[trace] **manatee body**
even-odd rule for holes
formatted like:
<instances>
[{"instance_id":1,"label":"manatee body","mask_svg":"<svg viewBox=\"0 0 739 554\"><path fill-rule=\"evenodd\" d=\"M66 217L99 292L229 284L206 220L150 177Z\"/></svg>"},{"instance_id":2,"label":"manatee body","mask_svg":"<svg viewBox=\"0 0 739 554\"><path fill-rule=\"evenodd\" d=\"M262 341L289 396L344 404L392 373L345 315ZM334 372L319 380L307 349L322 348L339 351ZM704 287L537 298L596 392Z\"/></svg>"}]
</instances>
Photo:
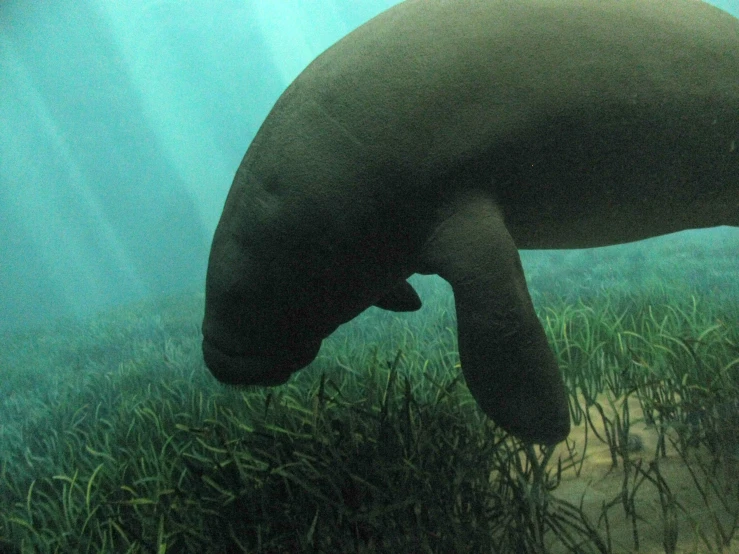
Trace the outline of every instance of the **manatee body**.
<instances>
[{"instance_id":1,"label":"manatee body","mask_svg":"<svg viewBox=\"0 0 739 554\"><path fill-rule=\"evenodd\" d=\"M566 438L570 424L565 387L527 290L517 248L580 248L620 243L691 228L739 224L739 20L697 0L410 0L386 11L342 39L317 58L282 94L253 140L237 172L213 240L207 276L203 351L206 364L219 381L239 385L276 385L313 360L325 336L372 305L398 311L418 309L421 301L405 279L414 273L438 274L452 284L456 304L461 364L467 385L484 412L512 434L532 442L555 443Z\"/></svg>"}]
</instances>

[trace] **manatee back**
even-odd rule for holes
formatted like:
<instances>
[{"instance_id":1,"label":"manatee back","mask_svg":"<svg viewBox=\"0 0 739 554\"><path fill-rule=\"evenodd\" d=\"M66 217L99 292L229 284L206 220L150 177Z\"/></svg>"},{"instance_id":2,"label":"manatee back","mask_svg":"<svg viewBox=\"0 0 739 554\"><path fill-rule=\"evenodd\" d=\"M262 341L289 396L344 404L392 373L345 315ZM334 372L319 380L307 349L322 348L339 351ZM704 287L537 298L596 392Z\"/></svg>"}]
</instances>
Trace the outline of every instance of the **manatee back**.
<instances>
[{"instance_id":1,"label":"manatee back","mask_svg":"<svg viewBox=\"0 0 739 554\"><path fill-rule=\"evenodd\" d=\"M686 228L739 223L739 147L739 20L697 0L521 0L417 0L399 4L354 31L319 56L286 91L268 120L279 143L309 128L310 143L296 155L271 161L282 172L319 165L321 191L335 199L341 213L361 218L363 206L404 204L420 195L453 196L459 188L483 187L499 200L514 238L521 247L575 247L622 242ZM300 180L289 179L294 195L306 192ZM280 151L268 140L269 151Z\"/></svg>"}]
</instances>

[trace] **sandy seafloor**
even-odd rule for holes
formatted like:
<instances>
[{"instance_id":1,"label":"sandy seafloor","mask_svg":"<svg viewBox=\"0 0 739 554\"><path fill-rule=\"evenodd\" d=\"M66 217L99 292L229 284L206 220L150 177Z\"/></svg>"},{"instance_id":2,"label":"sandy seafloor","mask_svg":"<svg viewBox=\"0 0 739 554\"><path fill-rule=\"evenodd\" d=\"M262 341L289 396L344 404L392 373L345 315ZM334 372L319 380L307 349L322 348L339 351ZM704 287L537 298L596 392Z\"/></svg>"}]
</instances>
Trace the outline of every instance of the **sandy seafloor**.
<instances>
[{"instance_id":1,"label":"sandy seafloor","mask_svg":"<svg viewBox=\"0 0 739 554\"><path fill-rule=\"evenodd\" d=\"M668 440L666 457L659 457L659 471L676 500L685 510L675 510L678 535L675 553L739 552L739 537L721 550L717 548L716 518L727 531L733 529L734 523L706 482L705 474L695 460L691 463L699 482L708 496L708 507L702 497L686 464ZM562 480L553 495L576 505L581 504L586 515L597 526L601 536L605 538L605 522L600 517L604 505L621 496L624 480L624 461L619 455L618 466L614 468L608 446L594 436L593 431L589 429L585 459L579 477L570 469L562 474ZM667 551L663 545L665 520L657 486L647 481L637 488L635 502L639 548L635 548L632 517L627 517L621 502L608 510L612 552L663 553ZM654 462L659 436L654 426L646 424L638 399L632 394L629 398L630 434L641 439L641 448L629 454L632 465L641 459L643 469L648 470L650 462ZM734 495L732 506L737 511L736 483L739 478L739 462L730 458L729 465L711 472L716 481L733 483L734 494L728 488L720 491L726 501L731 502L730 495ZM568 441L580 459L585 438L585 421L572 428ZM710 455L699 449L690 449L690 456L698 456L710 469ZM556 468L556 459L561 453L563 460L569 455L563 442L557 448L550 463ZM602 418L595 408L591 408L591 416L599 432L603 437ZM711 543L710 549L695 530L700 528ZM635 473L632 468L629 479L629 491L633 490ZM550 552L557 553L566 551L552 543ZM608 402L601 402L608 417L612 418L612 411L605 407ZM615 406L622 405L620 399Z\"/></svg>"}]
</instances>

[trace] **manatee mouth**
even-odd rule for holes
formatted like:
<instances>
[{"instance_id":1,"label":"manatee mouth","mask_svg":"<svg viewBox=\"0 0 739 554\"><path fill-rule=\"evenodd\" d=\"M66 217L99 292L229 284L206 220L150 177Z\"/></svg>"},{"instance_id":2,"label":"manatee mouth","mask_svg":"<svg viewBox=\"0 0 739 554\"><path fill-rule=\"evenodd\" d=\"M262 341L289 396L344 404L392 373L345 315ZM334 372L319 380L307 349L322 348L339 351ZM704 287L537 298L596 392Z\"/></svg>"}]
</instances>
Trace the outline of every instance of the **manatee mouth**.
<instances>
[{"instance_id":1,"label":"manatee mouth","mask_svg":"<svg viewBox=\"0 0 739 554\"><path fill-rule=\"evenodd\" d=\"M321 341L304 345L297 349L292 348L288 351L283 351L273 356L245 354L232 354L221 349L204 337L202 347L205 364L216 379L222 383L238 386L275 386L286 382L293 373L306 366L315 359L321 345Z\"/></svg>"}]
</instances>

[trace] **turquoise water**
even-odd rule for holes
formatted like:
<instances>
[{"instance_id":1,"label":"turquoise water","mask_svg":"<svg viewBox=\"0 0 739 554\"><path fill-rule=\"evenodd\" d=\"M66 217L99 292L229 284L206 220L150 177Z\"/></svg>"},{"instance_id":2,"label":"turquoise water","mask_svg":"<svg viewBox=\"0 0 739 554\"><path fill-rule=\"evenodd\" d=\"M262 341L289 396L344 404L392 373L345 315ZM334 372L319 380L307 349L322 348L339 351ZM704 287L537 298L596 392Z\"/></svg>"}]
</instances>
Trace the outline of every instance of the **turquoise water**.
<instances>
[{"instance_id":1,"label":"turquoise water","mask_svg":"<svg viewBox=\"0 0 739 554\"><path fill-rule=\"evenodd\" d=\"M201 290L211 237L236 167L267 112L284 88L312 59L340 37L394 3L380 0L263 3L259 1L189 2L183 7L173 2L132 1L124 3L60 1L48 5L26 0L9 0L0 4L0 118L4 131L0 136L0 240L2 251L0 302L0 328L12 329L49 321L57 317L88 315L107 307L176 291ZM716 0L716 4L737 16L739 11L736 0Z\"/></svg>"}]
</instances>

